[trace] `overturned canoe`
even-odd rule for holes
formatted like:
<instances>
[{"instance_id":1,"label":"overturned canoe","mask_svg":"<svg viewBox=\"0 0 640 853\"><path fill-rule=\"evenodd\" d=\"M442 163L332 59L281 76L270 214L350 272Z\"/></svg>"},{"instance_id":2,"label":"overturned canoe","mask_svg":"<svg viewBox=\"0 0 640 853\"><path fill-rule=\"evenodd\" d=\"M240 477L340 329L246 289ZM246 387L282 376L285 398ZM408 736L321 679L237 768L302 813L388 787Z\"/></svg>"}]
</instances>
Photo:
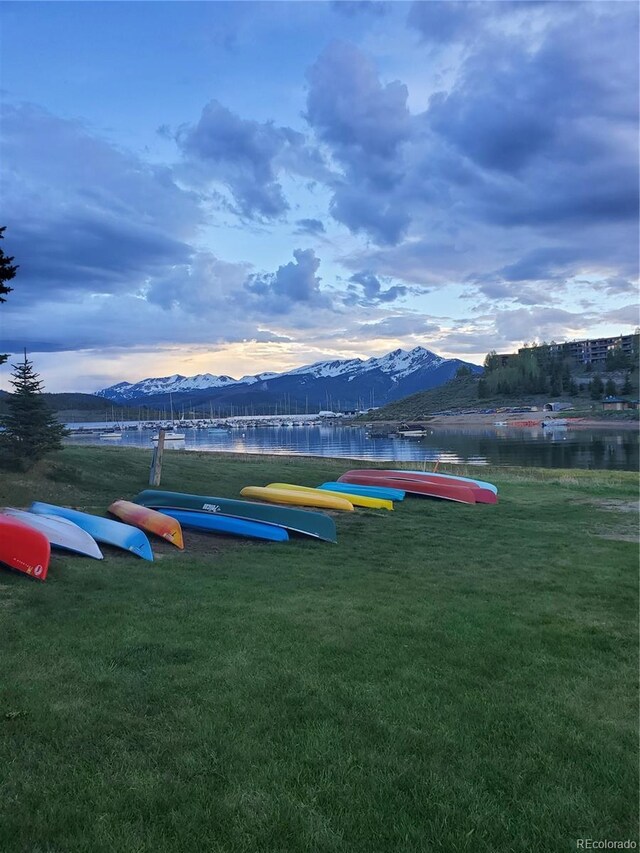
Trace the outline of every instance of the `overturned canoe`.
<instances>
[{"instance_id":1,"label":"overturned canoe","mask_svg":"<svg viewBox=\"0 0 640 853\"><path fill-rule=\"evenodd\" d=\"M161 537L180 549L184 549L183 535L179 521L171 516L125 500L117 500L109 506L108 511L124 522Z\"/></svg>"},{"instance_id":2,"label":"overturned canoe","mask_svg":"<svg viewBox=\"0 0 640 853\"><path fill-rule=\"evenodd\" d=\"M470 483L475 485L480 488L487 489L497 495L498 489L494 484L484 481L478 479L455 475L443 472L438 473L436 472L422 471L403 469L393 469L395 473L425 476L432 478L444 478L459 481L463 483Z\"/></svg>"},{"instance_id":3,"label":"overturned canoe","mask_svg":"<svg viewBox=\"0 0 640 853\"><path fill-rule=\"evenodd\" d=\"M333 519L322 513L233 499L150 489L145 489L133 499L135 503L158 509L175 508L201 511L277 525L293 532L335 543L337 539L336 527Z\"/></svg>"},{"instance_id":4,"label":"overturned canoe","mask_svg":"<svg viewBox=\"0 0 640 853\"><path fill-rule=\"evenodd\" d=\"M97 559L104 559L97 543L91 535L73 522L64 518L37 514L24 510L7 507L1 510L2 514L15 518L23 523L44 534L49 541L51 546L67 550Z\"/></svg>"},{"instance_id":5,"label":"overturned canoe","mask_svg":"<svg viewBox=\"0 0 640 853\"><path fill-rule=\"evenodd\" d=\"M314 494L320 493L346 499L351 505L367 508L393 510L393 504L390 500L377 497L366 496L356 493L343 492L339 490L327 490L284 483L271 483L266 488L281 489L295 491L302 491Z\"/></svg>"},{"instance_id":6,"label":"overturned canoe","mask_svg":"<svg viewBox=\"0 0 640 853\"><path fill-rule=\"evenodd\" d=\"M353 494L380 498L384 500L395 501L402 501L405 497L405 493L403 490L378 486L358 486L354 484L349 484L341 483L337 482L325 482L318 487L319 489L343 493L349 492Z\"/></svg>"},{"instance_id":7,"label":"overturned canoe","mask_svg":"<svg viewBox=\"0 0 640 853\"><path fill-rule=\"evenodd\" d=\"M407 493L442 499L461 503L476 504L474 490L470 487L463 485L453 485L438 482L395 478L385 476L386 472L382 471L377 475L368 473L352 472L346 473L339 478L340 482L353 483L360 485L377 485L390 486L402 484L402 489Z\"/></svg>"},{"instance_id":8,"label":"overturned canoe","mask_svg":"<svg viewBox=\"0 0 640 853\"><path fill-rule=\"evenodd\" d=\"M0 515L0 562L11 568L45 582L48 570L50 558L50 543L46 536L41 532L8 515Z\"/></svg>"},{"instance_id":9,"label":"overturned canoe","mask_svg":"<svg viewBox=\"0 0 640 853\"><path fill-rule=\"evenodd\" d=\"M417 472L381 469L355 469L345 473L349 475L354 474L376 477L384 477L391 481L395 480L397 485L410 491L405 485L410 482L417 482L468 488L473 491L475 502L491 504L497 503L497 497L495 492L487 488L480 487L476 483L469 480L464 481L443 475L435 476L427 472Z\"/></svg>"},{"instance_id":10,"label":"overturned canoe","mask_svg":"<svg viewBox=\"0 0 640 853\"><path fill-rule=\"evenodd\" d=\"M153 555L149 541L143 532L129 525L102 517L67 508L40 502L33 502L29 511L39 514L55 516L70 519L93 537L96 541L111 545L128 551L143 559L153 561Z\"/></svg>"},{"instance_id":11,"label":"overturned canoe","mask_svg":"<svg viewBox=\"0 0 640 853\"><path fill-rule=\"evenodd\" d=\"M288 504L299 506L310 506L318 508L353 512L354 506L345 498L318 491L314 494L315 490L303 491L286 488L282 489L270 487L247 486L241 490L240 494L244 497L253 498L271 503Z\"/></svg>"},{"instance_id":12,"label":"overturned canoe","mask_svg":"<svg viewBox=\"0 0 640 853\"><path fill-rule=\"evenodd\" d=\"M170 508L166 508L164 512L185 527L203 532L223 534L279 542L288 541L289 537L286 529L280 526L199 511Z\"/></svg>"}]
</instances>

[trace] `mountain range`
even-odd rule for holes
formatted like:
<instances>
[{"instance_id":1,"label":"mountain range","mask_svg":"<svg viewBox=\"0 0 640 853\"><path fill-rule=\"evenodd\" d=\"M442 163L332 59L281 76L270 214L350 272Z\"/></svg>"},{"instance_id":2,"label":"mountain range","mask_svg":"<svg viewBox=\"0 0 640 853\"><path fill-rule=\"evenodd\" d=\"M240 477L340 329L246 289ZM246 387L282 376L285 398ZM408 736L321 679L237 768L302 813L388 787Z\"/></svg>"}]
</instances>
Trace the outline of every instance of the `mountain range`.
<instances>
[{"instance_id":1,"label":"mountain range","mask_svg":"<svg viewBox=\"0 0 640 853\"><path fill-rule=\"evenodd\" d=\"M188 377L178 374L160 378L148 378L136 383L121 382L99 391L97 395L115 403L138 404L153 406L172 404L176 410L186 406L190 409L208 410L213 407L220 412L251 410L252 415L277 411L315 411L319 409L356 410L382 405L417 392L440 386L453 378L462 366L477 374L482 373L482 367L457 359L446 359L420 346L408 351L397 349L381 357L318 362L281 373L265 372L236 379L226 375L200 374Z\"/></svg>"}]
</instances>

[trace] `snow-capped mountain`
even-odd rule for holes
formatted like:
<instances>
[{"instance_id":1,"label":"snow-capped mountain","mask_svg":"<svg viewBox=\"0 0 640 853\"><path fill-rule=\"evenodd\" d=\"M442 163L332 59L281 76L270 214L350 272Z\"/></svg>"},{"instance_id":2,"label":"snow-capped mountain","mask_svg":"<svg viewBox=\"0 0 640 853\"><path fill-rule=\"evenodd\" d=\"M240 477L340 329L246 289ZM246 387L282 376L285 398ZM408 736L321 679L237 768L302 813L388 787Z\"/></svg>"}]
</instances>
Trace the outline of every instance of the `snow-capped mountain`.
<instances>
[{"instance_id":1,"label":"snow-capped mountain","mask_svg":"<svg viewBox=\"0 0 640 853\"><path fill-rule=\"evenodd\" d=\"M476 373L482 372L482 367L456 359L446 359L422 347L416 347L409 351L398 349L381 357L316 362L281 373L265 372L236 379L225 375L217 376L208 373L187 377L177 374L160 378L148 378L136 383L122 382L99 391L97 395L115 402L139 402L158 404L168 403L170 393L174 402L194 406L215 404L217 408L228 406L251 406L256 413L262 406L267 410L283 399L297 406L351 409L383 404L419 391L439 386L450 380L463 364Z\"/></svg>"}]
</instances>

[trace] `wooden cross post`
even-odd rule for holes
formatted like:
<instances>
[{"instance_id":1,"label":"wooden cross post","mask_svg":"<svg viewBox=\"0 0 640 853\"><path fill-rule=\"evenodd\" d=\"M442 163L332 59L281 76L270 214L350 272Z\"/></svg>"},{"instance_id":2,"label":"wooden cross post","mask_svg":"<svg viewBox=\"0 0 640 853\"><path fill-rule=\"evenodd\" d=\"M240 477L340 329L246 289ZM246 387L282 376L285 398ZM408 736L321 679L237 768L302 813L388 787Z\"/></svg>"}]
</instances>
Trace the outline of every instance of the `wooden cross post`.
<instances>
[{"instance_id":1,"label":"wooden cross post","mask_svg":"<svg viewBox=\"0 0 640 853\"><path fill-rule=\"evenodd\" d=\"M153 486L159 486L161 479L162 463L166 429L160 429L159 432L157 445L154 449L152 459L149 484Z\"/></svg>"}]
</instances>

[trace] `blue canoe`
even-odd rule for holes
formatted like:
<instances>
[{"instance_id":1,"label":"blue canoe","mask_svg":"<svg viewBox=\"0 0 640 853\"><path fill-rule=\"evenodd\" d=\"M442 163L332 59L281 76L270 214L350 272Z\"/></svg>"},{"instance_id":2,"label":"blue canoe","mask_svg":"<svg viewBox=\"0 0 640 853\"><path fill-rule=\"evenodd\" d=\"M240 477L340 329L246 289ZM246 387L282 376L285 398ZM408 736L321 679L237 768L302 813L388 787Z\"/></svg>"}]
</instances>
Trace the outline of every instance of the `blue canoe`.
<instances>
[{"instance_id":1,"label":"blue canoe","mask_svg":"<svg viewBox=\"0 0 640 853\"><path fill-rule=\"evenodd\" d=\"M403 469L391 469L397 473L427 475L430 477L443 478L462 481L462 483L469 482L476 485L481 488L491 490L495 495L499 491L495 485L484 481L452 474L441 473L437 473L429 471L422 471Z\"/></svg>"},{"instance_id":2,"label":"blue canoe","mask_svg":"<svg viewBox=\"0 0 640 853\"><path fill-rule=\"evenodd\" d=\"M326 482L318 487L319 489L372 497L386 500L397 501L403 500L405 496L405 491L398 489L384 487L355 485L337 482Z\"/></svg>"},{"instance_id":3,"label":"blue canoe","mask_svg":"<svg viewBox=\"0 0 640 853\"><path fill-rule=\"evenodd\" d=\"M162 507L162 513L178 521L183 527L210 533L220 533L250 538L281 542L288 541L289 537L286 529L272 524L262 523L229 516L198 511Z\"/></svg>"},{"instance_id":4,"label":"blue canoe","mask_svg":"<svg viewBox=\"0 0 640 853\"><path fill-rule=\"evenodd\" d=\"M129 525L102 517L67 508L40 502L33 502L29 510L35 514L54 516L68 519L76 524L92 536L96 541L111 545L128 551L145 560L153 561L153 555L150 543L145 534L140 530Z\"/></svg>"}]
</instances>

